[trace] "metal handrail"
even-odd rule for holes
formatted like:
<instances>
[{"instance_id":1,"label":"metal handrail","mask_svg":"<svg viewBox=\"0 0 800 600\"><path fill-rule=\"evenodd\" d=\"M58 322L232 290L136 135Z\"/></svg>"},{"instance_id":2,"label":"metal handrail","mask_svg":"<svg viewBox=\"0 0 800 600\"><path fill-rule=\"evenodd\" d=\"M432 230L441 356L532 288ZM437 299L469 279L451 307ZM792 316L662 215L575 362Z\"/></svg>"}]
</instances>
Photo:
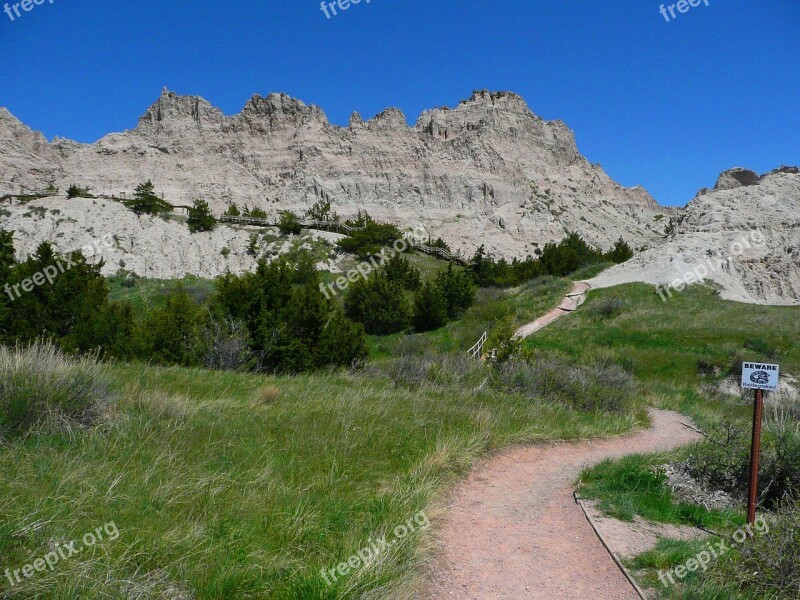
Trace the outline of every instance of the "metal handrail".
<instances>
[{"instance_id":1,"label":"metal handrail","mask_svg":"<svg viewBox=\"0 0 800 600\"><path fill-rule=\"evenodd\" d=\"M482 352L485 345L488 339L488 332L484 332L483 334L476 344L467 351L467 355L469 359L474 359L478 357L482 356Z\"/></svg>"}]
</instances>

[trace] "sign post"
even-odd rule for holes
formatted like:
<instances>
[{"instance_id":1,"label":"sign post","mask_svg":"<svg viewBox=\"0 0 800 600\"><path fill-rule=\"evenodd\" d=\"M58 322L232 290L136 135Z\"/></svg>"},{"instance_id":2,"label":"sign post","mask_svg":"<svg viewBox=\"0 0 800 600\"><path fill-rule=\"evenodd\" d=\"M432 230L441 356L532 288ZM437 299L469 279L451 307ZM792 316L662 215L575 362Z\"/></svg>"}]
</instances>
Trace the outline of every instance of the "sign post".
<instances>
[{"instance_id":1,"label":"sign post","mask_svg":"<svg viewBox=\"0 0 800 600\"><path fill-rule=\"evenodd\" d=\"M750 477L747 510L747 520L748 524L754 524L758 495L758 479L763 409L763 390L776 390L778 386L779 372L779 365L744 362L742 372L742 388L754 390L754 402L750 464Z\"/></svg>"}]
</instances>

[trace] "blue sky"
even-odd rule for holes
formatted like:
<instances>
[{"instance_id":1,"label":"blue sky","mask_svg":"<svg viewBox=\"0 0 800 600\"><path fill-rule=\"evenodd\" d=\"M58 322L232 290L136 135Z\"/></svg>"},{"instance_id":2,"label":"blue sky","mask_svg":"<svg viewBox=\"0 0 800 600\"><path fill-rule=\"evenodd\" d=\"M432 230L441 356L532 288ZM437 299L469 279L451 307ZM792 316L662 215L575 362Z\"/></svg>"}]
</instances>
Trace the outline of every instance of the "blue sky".
<instances>
[{"instance_id":1,"label":"blue sky","mask_svg":"<svg viewBox=\"0 0 800 600\"><path fill-rule=\"evenodd\" d=\"M686 204L700 187L713 185L719 171L739 165L763 172L784 164L800 164L800 3L796 0L709 0L667 22L659 12L660 0L516 0L484 2L468 0L366 0L327 20L318 0L158 1L46 0L13 20L0 12L0 47L4 63L0 76L0 105L50 138L56 135L90 143L108 132L132 128L164 86L179 93L201 95L228 114L236 114L254 93L284 92L322 107L332 122L344 125L354 109L367 119L390 105L401 108L412 125L423 108L453 106L477 89L508 90L522 94L533 111L546 119L562 119L575 131L580 151L623 185L644 185L661 204Z\"/></svg>"}]
</instances>

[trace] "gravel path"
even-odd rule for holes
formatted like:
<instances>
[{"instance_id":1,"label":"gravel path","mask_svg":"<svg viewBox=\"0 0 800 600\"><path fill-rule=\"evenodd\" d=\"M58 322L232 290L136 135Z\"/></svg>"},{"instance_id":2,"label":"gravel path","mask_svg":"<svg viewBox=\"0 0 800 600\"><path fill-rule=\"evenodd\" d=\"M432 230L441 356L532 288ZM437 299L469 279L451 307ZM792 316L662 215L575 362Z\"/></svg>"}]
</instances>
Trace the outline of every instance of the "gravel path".
<instances>
[{"instance_id":1,"label":"gravel path","mask_svg":"<svg viewBox=\"0 0 800 600\"><path fill-rule=\"evenodd\" d=\"M591 287L590 285L584 282L574 282L572 291L564 297L560 305L532 322L525 325L519 328L516 333L516 337L524 339L530 336L537 331L548 325L565 314L575 311L579 305L584 302L586 294Z\"/></svg>"},{"instance_id":2,"label":"gravel path","mask_svg":"<svg viewBox=\"0 0 800 600\"><path fill-rule=\"evenodd\" d=\"M456 488L437 538L438 560L427 589L422 597L431 600L450 598L482 600L552 599L638 599L637 595L596 536L573 497L573 484L584 466L623 455L670 449L696 440L699 435L678 423L686 418L676 413L651 409L653 428L633 434L606 440L517 448L490 459Z\"/></svg>"}]
</instances>

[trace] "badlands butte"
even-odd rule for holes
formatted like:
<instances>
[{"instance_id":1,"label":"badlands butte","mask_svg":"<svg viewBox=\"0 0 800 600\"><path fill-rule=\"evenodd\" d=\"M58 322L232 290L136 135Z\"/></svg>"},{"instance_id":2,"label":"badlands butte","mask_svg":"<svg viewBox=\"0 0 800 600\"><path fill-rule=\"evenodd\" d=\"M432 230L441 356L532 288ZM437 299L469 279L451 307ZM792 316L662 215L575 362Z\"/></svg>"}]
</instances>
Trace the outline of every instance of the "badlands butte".
<instances>
[{"instance_id":1,"label":"badlands butte","mask_svg":"<svg viewBox=\"0 0 800 600\"><path fill-rule=\"evenodd\" d=\"M422 225L432 237L442 237L453 249L469 256L482 244L495 256L524 258L548 242L557 242L573 230L595 246L606 250L621 236L638 252L633 260L603 272L591 285L607 286L630 281L669 284L702 264L715 266L706 277L721 286L723 297L751 303L800 304L800 170L783 166L763 176L740 167L724 172L712 189L703 189L683 208L661 207L642 187L624 188L579 153L572 130L562 121L546 121L532 113L522 98L514 93L479 91L456 107L426 110L411 127L401 111L391 108L366 121L354 112L347 128L331 124L320 108L282 94L252 97L238 115L227 116L202 98L164 91L131 131L109 134L91 145L58 138L50 142L0 107L0 197L54 187L64 192L71 183L90 188L95 196L130 195L138 184L151 179L167 201L181 206L203 197L218 215L232 205L258 207L275 217L284 209L301 215L319 200L329 201L339 216L350 217L365 209L373 217L408 229ZM106 274L123 270L150 277L175 278L188 274L207 277L253 269L256 260L245 252L253 228L222 225L212 232L191 235L181 220L136 215L110 199L70 199L57 195L20 204L10 197L0 209L0 228L14 231L20 259L48 239L62 251L76 250L109 233L115 237L114 248L104 253ZM335 251L321 267L337 270ZM334 239L336 234L314 233L311 237ZM738 244L748 239L759 241L741 250Z\"/></svg>"}]
</instances>

